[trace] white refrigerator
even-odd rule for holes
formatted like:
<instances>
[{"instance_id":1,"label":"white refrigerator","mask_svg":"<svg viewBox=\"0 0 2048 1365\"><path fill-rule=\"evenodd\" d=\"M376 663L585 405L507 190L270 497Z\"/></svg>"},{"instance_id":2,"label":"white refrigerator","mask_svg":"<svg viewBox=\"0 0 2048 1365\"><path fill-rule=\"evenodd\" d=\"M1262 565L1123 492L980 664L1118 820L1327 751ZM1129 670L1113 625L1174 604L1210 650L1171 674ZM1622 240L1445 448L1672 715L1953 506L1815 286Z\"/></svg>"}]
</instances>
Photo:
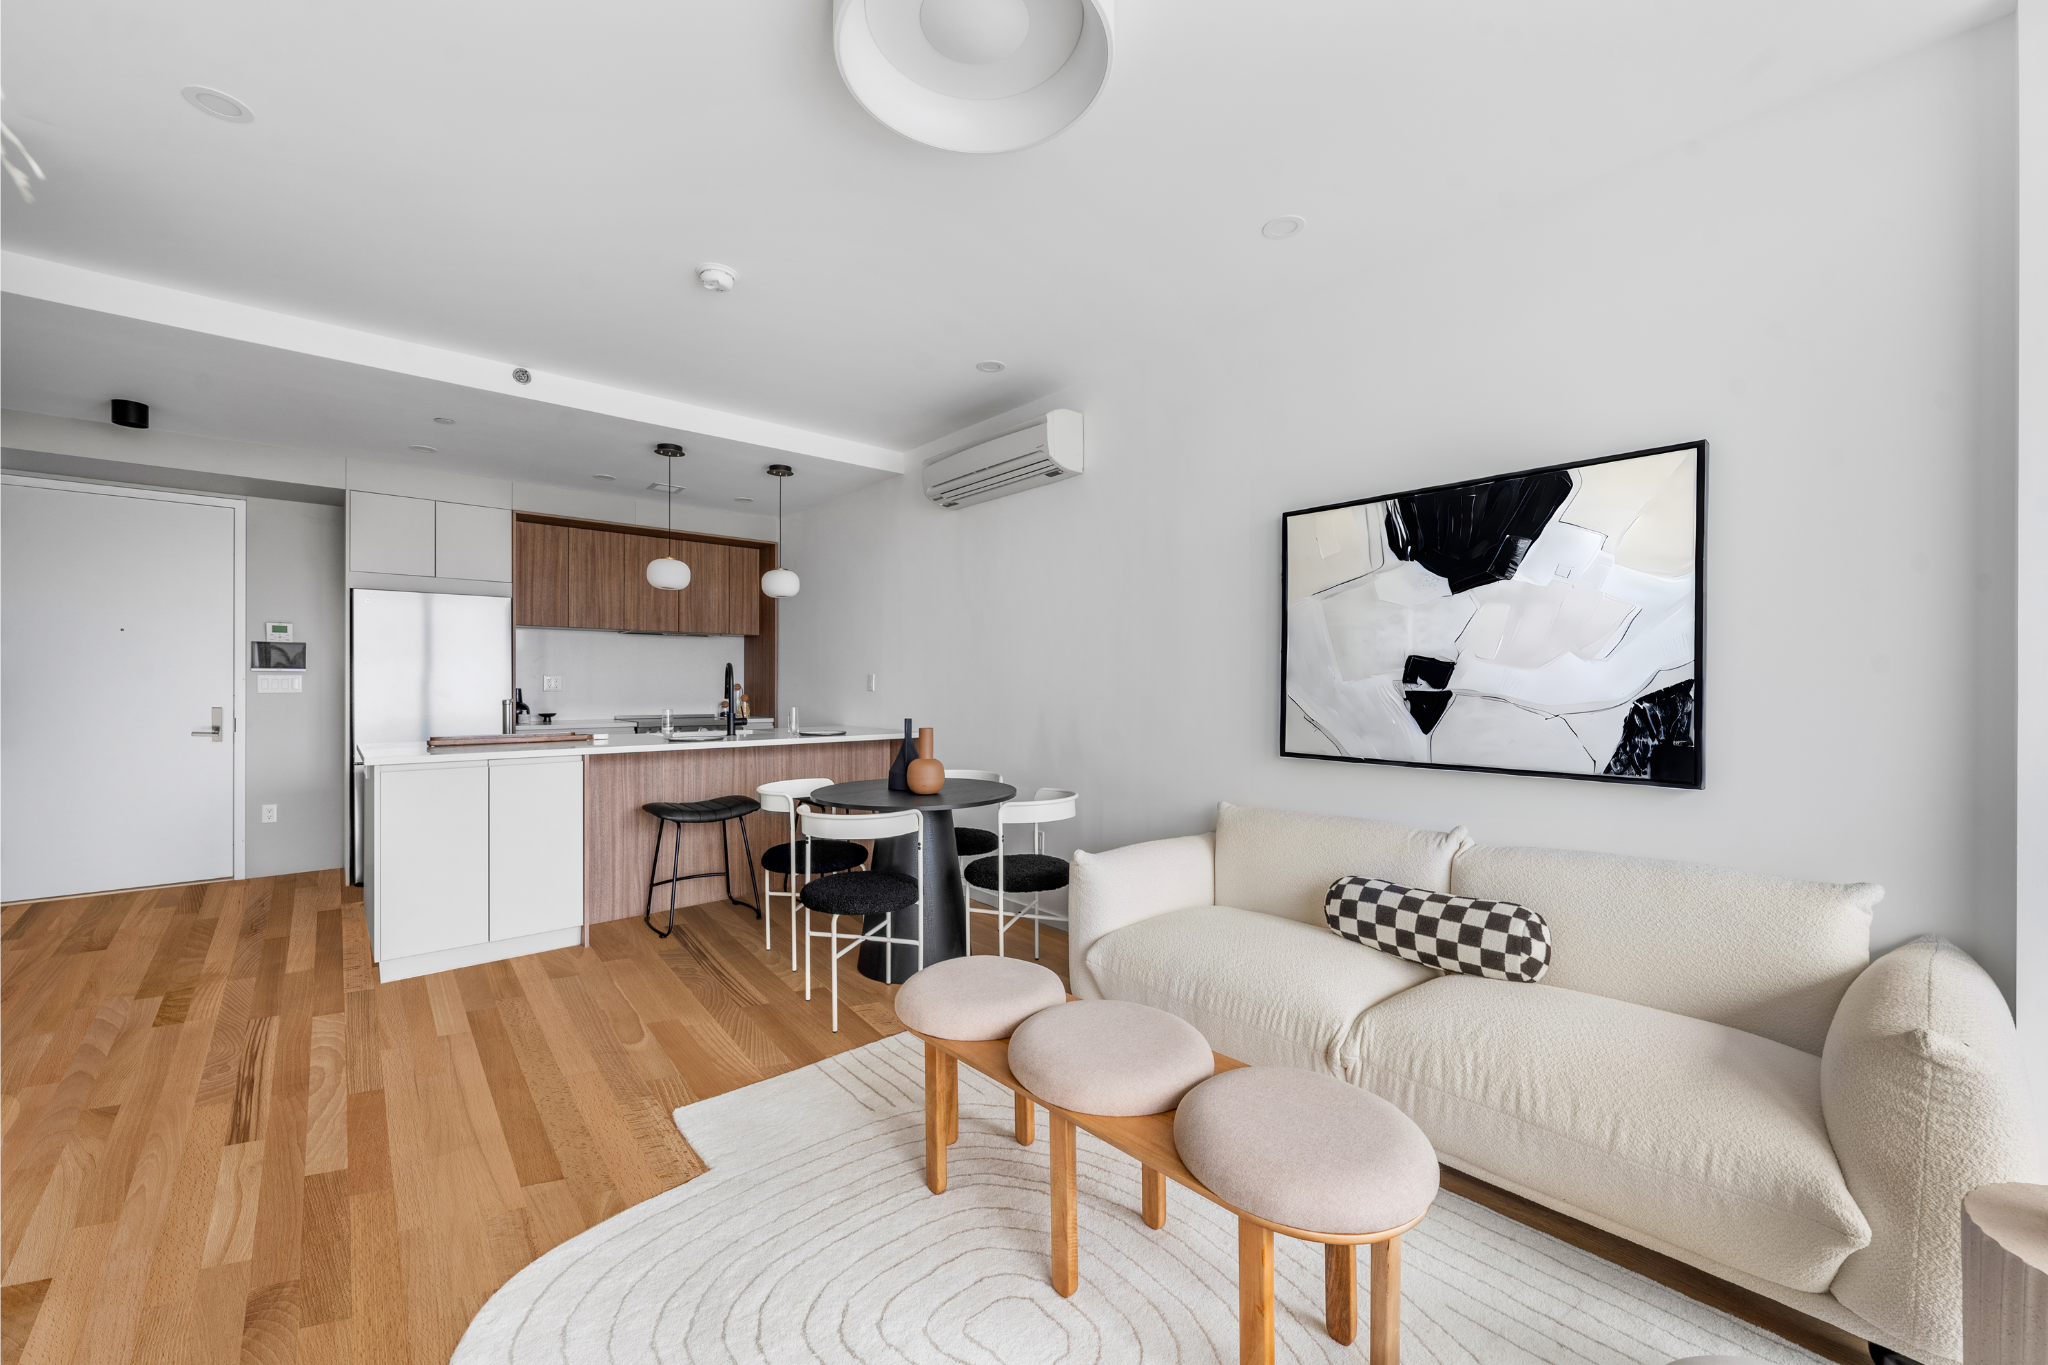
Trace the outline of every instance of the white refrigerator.
<instances>
[{"instance_id":1,"label":"white refrigerator","mask_svg":"<svg viewBox=\"0 0 2048 1365\"><path fill-rule=\"evenodd\" d=\"M424 740L434 737L505 733L511 730L510 708L514 694L512 603L510 597L357 589L351 592L350 649L350 747L354 762L351 781L351 881L360 881L362 771L359 745Z\"/></svg>"}]
</instances>

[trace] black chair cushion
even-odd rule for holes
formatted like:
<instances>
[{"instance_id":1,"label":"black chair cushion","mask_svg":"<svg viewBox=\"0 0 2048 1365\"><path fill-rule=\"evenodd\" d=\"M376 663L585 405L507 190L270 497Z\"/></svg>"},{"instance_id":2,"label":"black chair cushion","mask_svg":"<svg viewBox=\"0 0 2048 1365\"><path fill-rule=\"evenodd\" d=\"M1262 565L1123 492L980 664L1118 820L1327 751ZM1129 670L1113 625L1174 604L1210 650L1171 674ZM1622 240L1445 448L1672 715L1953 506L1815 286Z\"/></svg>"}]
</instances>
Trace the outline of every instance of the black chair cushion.
<instances>
[{"instance_id":1,"label":"black chair cushion","mask_svg":"<svg viewBox=\"0 0 2048 1365\"><path fill-rule=\"evenodd\" d=\"M855 842L814 838L809 843L809 870L814 874L838 873L859 866L866 861L868 854L866 849ZM761 859L762 867L769 872L787 875L805 872L806 853L800 840L792 856L792 845L785 843L774 846L764 852Z\"/></svg>"},{"instance_id":2,"label":"black chair cushion","mask_svg":"<svg viewBox=\"0 0 2048 1365\"><path fill-rule=\"evenodd\" d=\"M654 802L643 805L642 810L663 820L684 824L720 822L752 814L762 809L757 801L743 796L729 795L692 802Z\"/></svg>"},{"instance_id":3,"label":"black chair cushion","mask_svg":"<svg viewBox=\"0 0 2048 1365\"><path fill-rule=\"evenodd\" d=\"M915 879L891 873L848 872L807 881L799 893L799 898L810 909L831 915L855 915L873 919L916 904L919 889Z\"/></svg>"},{"instance_id":4,"label":"black chair cushion","mask_svg":"<svg viewBox=\"0 0 2048 1365\"><path fill-rule=\"evenodd\" d=\"M1003 889L1008 892L1033 893L1063 888L1068 885L1069 867L1066 861L1043 854L1007 855L1003 862ZM968 865L964 875L969 884L982 889L997 890L997 858L986 857Z\"/></svg>"},{"instance_id":5,"label":"black chair cushion","mask_svg":"<svg viewBox=\"0 0 2048 1365\"><path fill-rule=\"evenodd\" d=\"M956 855L963 857L972 857L995 853L999 847L999 837L992 831L969 826L955 828Z\"/></svg>"}]
</instances>

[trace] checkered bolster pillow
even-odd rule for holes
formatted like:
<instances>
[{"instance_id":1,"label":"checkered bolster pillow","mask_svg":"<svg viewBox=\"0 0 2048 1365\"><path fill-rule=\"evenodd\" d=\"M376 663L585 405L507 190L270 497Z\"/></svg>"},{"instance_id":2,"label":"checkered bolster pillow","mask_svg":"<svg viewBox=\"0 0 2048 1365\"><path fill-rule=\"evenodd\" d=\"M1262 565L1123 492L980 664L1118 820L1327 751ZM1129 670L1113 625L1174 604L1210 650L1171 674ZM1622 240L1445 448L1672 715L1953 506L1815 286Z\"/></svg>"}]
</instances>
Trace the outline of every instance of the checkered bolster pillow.
<instances>
[{"instance_id":1,"label":"checkered bolster pillow","mask_svg":"<svg viewBox=\"0 0 2048 1365\"><path fill-rule=\"evenodd\" d=\"M1547 925L1540 915L1520 905L1419 890L1376 879L1348 876L1333 882L1326 896L1325 914L1330 927L1339 935L1432 968L1515 982L1538 982L1549 966L1550 948Z\"/></svg>"}]
</instances>

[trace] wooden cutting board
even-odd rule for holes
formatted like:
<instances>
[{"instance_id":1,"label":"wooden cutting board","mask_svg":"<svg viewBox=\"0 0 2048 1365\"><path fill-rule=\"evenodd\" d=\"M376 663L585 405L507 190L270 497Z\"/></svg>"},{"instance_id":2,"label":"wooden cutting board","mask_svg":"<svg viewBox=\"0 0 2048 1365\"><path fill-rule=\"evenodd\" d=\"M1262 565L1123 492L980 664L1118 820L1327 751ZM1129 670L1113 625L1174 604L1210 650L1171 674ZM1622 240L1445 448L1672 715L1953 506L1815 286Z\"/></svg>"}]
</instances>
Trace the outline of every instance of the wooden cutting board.
<instances>
[{"instance_id":1,"label":"wooden cutting board","mask_svg":"<svg viewBox=\"0 0 2048 1365\"><path fill-rule=\"evenodd\" d=\"M557 734L491 735L432 737L427 742L429 749L512 745L543 744L590 741L593 737L590 733L568 731Z\"/></svg>"}]
</instances>

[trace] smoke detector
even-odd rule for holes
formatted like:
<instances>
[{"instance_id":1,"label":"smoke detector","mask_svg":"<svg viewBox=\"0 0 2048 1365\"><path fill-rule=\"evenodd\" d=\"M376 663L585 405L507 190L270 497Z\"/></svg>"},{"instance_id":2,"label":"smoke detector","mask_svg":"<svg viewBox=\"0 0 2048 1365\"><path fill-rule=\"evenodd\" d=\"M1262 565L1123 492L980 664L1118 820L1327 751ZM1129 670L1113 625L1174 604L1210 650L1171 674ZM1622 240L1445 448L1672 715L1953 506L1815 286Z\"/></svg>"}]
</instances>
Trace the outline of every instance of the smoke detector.
<instances>
[{"instance_id":1,"label":"smoke detector","mask_svg":"<svg viewBox=\"0 0 2048 1365\"><path fill-rule=\"evenodd\" d=\"M733 289L736 282L736 273L729 267L714 262L698 268L697 277L700 284L705 290L715 292L727 292Z\"/></svg>"}]
</instances>

